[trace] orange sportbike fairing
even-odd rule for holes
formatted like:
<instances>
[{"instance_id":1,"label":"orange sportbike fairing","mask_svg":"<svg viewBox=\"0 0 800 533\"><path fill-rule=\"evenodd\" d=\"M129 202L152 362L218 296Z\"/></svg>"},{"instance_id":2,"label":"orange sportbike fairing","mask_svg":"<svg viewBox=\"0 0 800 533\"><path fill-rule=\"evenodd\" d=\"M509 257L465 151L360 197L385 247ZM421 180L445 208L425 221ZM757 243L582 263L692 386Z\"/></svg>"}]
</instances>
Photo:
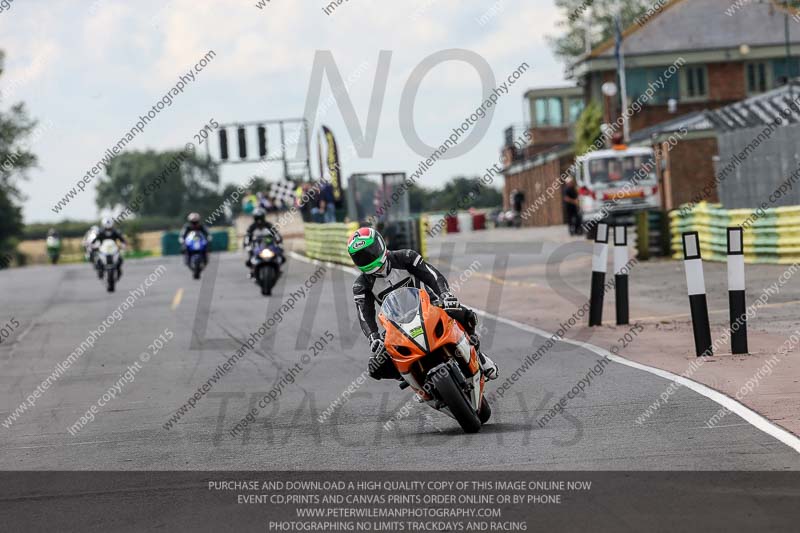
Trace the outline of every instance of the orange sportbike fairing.
<instances>
[{"instance_id":1,"label":"orange sportbike fairing","mask_svg":"<svg viewBox=\"0 0 800 533\"><path fill-rule=\"evenodd\" d=\"M458 322L440 308L431 304L429 294L421 288L420 295L421 324L409 332L400 328L381 313L378 318L386 330L385 347L397 369L404 376L410 375L423 378L427 368L422 364L422 360L439 350L444 350L451 357L461 357L456 347L460 344L469 350L469 360L468 367L472 376L480 370L476 349L466 339L466 333ZM414 386L413 388L427 397L427 393ZM485 381L481 376L481 392Z\"/></svg>"}]
</instances>

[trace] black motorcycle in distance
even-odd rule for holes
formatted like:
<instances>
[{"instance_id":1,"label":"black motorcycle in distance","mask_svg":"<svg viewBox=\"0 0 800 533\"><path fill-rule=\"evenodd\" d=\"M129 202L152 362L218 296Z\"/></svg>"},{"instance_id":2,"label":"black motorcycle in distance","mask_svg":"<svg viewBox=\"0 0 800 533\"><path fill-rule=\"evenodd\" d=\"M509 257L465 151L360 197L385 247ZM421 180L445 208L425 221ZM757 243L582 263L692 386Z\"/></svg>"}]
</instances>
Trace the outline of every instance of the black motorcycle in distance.
<instances>
[{"instance_id":1,"label":"black motorcycle in distance","mask_svg":"<svg viewBox=\"0 0 800 533\"><path fill-rule=\"evenodd\" d=\"M250 241L249 250L249 263L251 270L251 276L261 288L262 295L266 296L270 296L274 286L281 274L281 266L285 260L283 254L283 250L275 241L275 237L268 231L260 232L256 231Z\"/></svg>"}]
</instances>

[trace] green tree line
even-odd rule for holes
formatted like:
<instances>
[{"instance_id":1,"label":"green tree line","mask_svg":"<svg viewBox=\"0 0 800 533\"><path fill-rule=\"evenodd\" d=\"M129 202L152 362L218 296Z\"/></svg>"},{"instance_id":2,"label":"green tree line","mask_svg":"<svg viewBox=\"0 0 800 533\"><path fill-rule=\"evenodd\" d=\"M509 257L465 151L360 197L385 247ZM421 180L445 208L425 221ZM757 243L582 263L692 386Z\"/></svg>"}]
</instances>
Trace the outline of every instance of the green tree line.
<instances>
[{"instance_id":1,"label":"green tree line","mask_svg":"<svg viewBox=\"0 0 800 533\"><path fill-rule=\"evenodd\" d=\"M480 176L456 176L439 188L431 188L415 185L409 189L409 203L411 212L416 213L431 211L447 211L454 207L465 204L465 200L480 182ZM480 186L474 199L470 200L467 205L476 208L486 208L501 207L503 202L501 192L493 186Z\"/></svg>"}]
</instances>

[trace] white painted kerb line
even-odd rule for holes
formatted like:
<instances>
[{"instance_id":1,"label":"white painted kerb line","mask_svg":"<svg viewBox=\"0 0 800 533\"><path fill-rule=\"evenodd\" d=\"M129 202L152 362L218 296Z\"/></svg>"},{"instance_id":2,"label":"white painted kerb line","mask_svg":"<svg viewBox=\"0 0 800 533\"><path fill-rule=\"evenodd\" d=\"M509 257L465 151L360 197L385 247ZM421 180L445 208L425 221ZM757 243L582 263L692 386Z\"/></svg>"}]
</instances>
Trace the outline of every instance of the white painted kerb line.
<instances>
[{"instance_id":1,"label":"white painted kerb line","mask_svg":"<svg viewBox=\"0 0 800 533\"><path fill-rule=\"evenodd\" d=\"M704 385L667 371L634 362L613 354L599 347L586 343L562 337L560 341L587 349L614 362L646 372L680 384L728 409L756 428L769 435L796 451L800 454L800 439L786 430L774 424L759 414L733 399ZM471 308L478 314L549 339L553 334L535 327L489 313L479 309ZM321 264L357 275L360 273L355 269L332 263L314 260L310 259L290 250L289 255L295 259L311 264Z\"/></svg>"}]
</instances>

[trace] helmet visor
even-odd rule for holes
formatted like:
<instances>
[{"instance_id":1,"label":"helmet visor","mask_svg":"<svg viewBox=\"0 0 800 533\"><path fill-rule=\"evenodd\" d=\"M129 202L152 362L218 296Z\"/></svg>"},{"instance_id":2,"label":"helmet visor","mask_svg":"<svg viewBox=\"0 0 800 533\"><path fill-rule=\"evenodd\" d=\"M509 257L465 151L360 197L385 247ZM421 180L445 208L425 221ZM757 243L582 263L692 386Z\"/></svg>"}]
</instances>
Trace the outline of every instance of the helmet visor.
<instances>
[{"instance_id":1,"label":"helmet visor","mask_svg":"<svg viewBox=\"0 0 800 533\"><path fill-rule=\"evenodd\" d=\"M385 249L381 242L376 239L369 243L365 244L361 243L354 243L350 248L350 254L354 263L360 268L373 267L373 263L377 260L382 260L384 255Z\"/></svg>"},{"instance_id":2,"label":"helmet visor","mask_svg":"<svg viewBox=\"0 0 800 533\"><path fill-rule=\"evenodd\" d=\"M366 264L361 264L357 262L356 263L359 269L366 274L372 274L380 270L384 265L386 261L386 252L385 252L372 261Z\"/></svg>"}]
</instances>

